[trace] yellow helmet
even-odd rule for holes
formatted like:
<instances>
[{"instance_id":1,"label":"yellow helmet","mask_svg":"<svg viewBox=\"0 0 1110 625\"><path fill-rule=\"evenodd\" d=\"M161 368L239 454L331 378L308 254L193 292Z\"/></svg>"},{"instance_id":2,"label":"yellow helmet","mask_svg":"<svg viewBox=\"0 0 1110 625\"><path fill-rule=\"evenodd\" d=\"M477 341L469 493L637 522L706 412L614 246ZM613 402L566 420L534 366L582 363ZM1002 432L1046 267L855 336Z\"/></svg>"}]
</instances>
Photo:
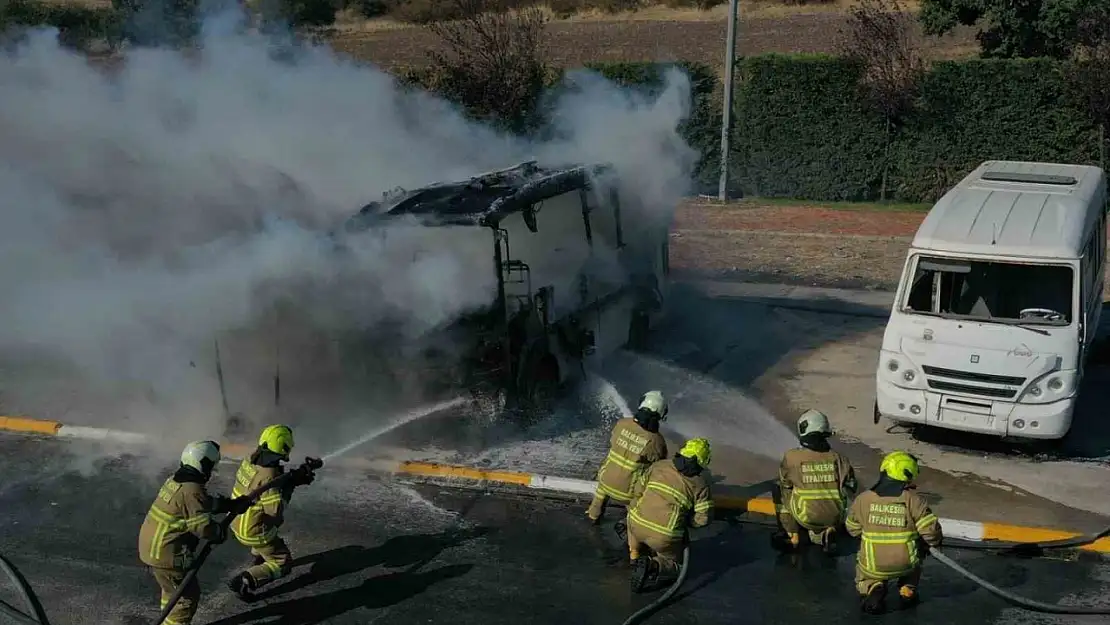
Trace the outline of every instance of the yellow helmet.
<instances>
[{"instance_id":1,"label":"yellow helmet","mask_svg":"<svg viewBox=\"0 0 1110 625\"><path fill-rule=\"evenodd\" d=\"M912 455L903 451L896 451L885 456L880 467L880 471L892 479L905 482L911 482L915 480L919 474L919 465L917 459Z\"/></svg>"},{"instance_id":2,"label":"yellow helmet","mask_svg":"<svg viewBox=\"0 0 1110 625\"><path fill-rule=\"evenodd\" d=\"M709 466L711 458L711 449L709 441L704 438L695 438L687 441L679 452L679 455L696 460L703 469Z\"/></svg>"},{"instance_id":3,"label":"yellow helmet","mask_svg":"<svg viewBox=\"0 0 1110 625\"><path fill-rule=\"evenodd\" d=\"M287 460L291 451L294 446L294 441L292 429L285 425L277 424L268 426L262 431L258 443L260 447L264 447L270 451L277 453Z\"/></svg>"}]
</instances>

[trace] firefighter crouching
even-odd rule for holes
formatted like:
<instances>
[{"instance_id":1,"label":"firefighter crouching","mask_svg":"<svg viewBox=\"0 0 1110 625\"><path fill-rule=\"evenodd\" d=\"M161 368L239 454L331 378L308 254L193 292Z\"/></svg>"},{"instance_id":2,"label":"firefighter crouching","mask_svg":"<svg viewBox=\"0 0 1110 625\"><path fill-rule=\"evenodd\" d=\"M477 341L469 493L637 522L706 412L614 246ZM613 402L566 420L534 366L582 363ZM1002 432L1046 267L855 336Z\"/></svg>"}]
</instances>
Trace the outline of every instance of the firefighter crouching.
<instances>
[{"instance_id":1,"label":"firefighter crouching","mask_svg":"<svg viewBox=\"0 0 1110 625\"><path fill-rule=\"evenodd\" d=\"M620 419L615 425L611 434L610 449L597 474L598 487L586 515L592 523L598 524L610 498L628 506L632 497L632 485L651 464L667 456L667 447L663 436L658 432L660 423L666 419L668 407L661 391L650 391L644 395L634 416Z\"/></svg>"},{"instance_id":2,"label":"firefighter crouching","mask_svg":"<svg viewBox=\"0 0 1110 625\"><path fill-rule=\"evenodd\" d=\"M920 580L922 563L929 547L940 547L942 540L942 531L938 520L923 497L915 491L913 483L919 473L918 460L906 452L896 451L885 457L880 468L880 477L875 486L859 495L852 504L845 524L848 533L854 537L862 536L856 567L855 583L861 598L861 610L876 615L885 610L886 582L896 578L902 607L910 607L918 602L917 586Z\"/></svg>"},{"instance_id":3,"label":"firefighter crouching","mask_svg":"<svg viewBox=\"0 0 1110 625\"><path fill-rule=\"evenodd\" d=\"M801 447L787 451L780 464L779 479L781 506L778 517L785 533L772 536L772 546L781 551L791 551L801 544L803 530L812 544L821 545L827 554L835 553L837 532L844 519L850 498L855 495L858 487L854 471L847 458L830 448L828 439L831 435L831 427L827 416L817 410L808 410L798 419L797 430Z\"/></svg>"},{"instance_id":4,"label":"firefighter crouching","mask_svg":"<svg viewBox=\"0 0 1110 625\"><path fill-rule=\"evenodd\" d=\"M221 457L219 445L212 441L197 441L186 446L181 455L179 468L162 485L141 526L138 543L140 560L149 567L161 590L161 609L165 608L166 603L181 584L194 559L197 546L202 539L217 544L222 543L226 537L220 524L212 518L212 514L245 510L246 500L232 501L220 495L210 496L205 487ZM201 592L195 576L164 621L165 625L189 625L196 612Z\"/></svg>"},{"instance_id":5,"label":"firefighter crouching","mask_svg":"<svg viewBox=\"0 0 1110 625\"><path fill-rule=\"evenodd\" d=\"M240 544L249 548L253 558L253 565L230 580L227 585L240 599L249 600L253 591L288 574L292 567L292 555L284 540L277 533L284 520L284 511L296 486L311 484L315 477L310 471L298 469L284 487L266 490L244 513L234 519L231 526L233 534ZM235 498L250 493L283 474L282 461L287 461L294 444L292 429L284 425L271 425L262 430L256 450L240 464L236 474L232 493Z\"/></svg>"},{"instance_id":6,"label":"firefighter crouching","mask_svg":"<svg viewBox=\"0 0 1110 625\"><path fill-rule=\"evenodd\" d=\"M627 515L627 537L630 559L635 563L631 579L632 592L642 592L650 585L667 585L677 578L679 571L678 560L686 543L688 527L700 528L710 524L713 504L709 484L704 473L710 463L711 453L709 441L703 438L688 440L673 459L657 461L651 465L641 480L633 484L633 501ZM646 545L653 553L649 556L641 556L641 545Z\"/></svg>"}]
</instances>

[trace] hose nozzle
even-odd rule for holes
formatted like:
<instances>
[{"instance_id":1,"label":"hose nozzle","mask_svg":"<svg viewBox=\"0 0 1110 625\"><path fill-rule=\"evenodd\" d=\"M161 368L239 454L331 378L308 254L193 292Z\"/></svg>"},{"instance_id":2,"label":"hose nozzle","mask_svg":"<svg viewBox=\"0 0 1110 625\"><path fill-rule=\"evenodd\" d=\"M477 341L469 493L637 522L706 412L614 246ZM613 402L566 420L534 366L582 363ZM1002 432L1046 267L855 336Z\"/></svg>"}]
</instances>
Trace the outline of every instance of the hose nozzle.
<instances>
[{"instance_id":1,"label":"hose nozzle","mask_svg":"<svg viewBox=\"0 0 1110 625\"><path fill-rule=\"evenodd\" d=\"M323 460L318 458L306 457L303 466L307 467L309 470L314 471L322 468L323 464Z\"/></svg>"}]
</instances>

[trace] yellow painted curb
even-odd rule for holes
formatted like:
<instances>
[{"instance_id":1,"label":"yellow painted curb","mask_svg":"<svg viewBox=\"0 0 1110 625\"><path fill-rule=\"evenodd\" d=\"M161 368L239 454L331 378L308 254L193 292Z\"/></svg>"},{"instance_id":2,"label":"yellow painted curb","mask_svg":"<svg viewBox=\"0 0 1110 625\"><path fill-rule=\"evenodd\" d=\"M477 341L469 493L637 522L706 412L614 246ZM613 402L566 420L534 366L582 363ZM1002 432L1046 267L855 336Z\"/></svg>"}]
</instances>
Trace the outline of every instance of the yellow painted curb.
<instances>
[{"instance_id":1,"label":"yellow painted curb","mask_svg":"<svg viewBox=\"0 0 1110 625\"><path fill-rule=\"evenodd\" d=\"M35 433L55 435L62 426L60 422L31 419L20 417L0 416L0 430L4 430L27 433Z\"/></svg>"},{"instance_id":2,"label":"yellow painted curb","mask_svg":"<svg viewBox=\"0 0 1110 625\"><path fill-rule=\"evenodd\" d=\"M1075 532L992 523L982 523L984 540L993 540L1024 543L1045 542L1072 538L1082 535ZM1103 553L1110 553L1110 537L1099 539L1092 543L1078 548L1082 550Z\"/></svg>"},{"instance_id":3,"label":"yellow painted curb","mask_svg":"<svg viewBox=\"0 0 1110 625\"><path fill-rule=\"evenodd\" d=\"M722 495L714 497L714 506L722 509L743 511L771 516L776 516L776 507L772 499L766 498L749 498Z\"/></svg>"},{"instance_id":4,"label":"yellow painted curb","mask_svg":"<svg viewBox=\"0 0 1110 625\"><path fill-rule=\"evenodd\" d=\"M463 478L477 480L507 483L528 486L531 482L531 474L506 471L488 471L463 467L430 463L406 461L399 466L398 472L429 477L452 478Z\"/></svg>"}]
</instances>

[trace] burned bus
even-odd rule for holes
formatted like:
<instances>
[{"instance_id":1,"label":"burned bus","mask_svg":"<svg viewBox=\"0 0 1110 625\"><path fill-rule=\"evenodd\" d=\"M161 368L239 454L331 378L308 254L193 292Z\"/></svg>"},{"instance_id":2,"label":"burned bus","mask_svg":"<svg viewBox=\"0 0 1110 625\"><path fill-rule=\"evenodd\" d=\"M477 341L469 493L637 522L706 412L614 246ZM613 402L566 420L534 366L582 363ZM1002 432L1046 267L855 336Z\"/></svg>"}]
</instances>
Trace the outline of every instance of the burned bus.
<instances>
[{"instance_id":1,"label":"burned bus","mask_svg":"<svg viewBox=\"0 0 1110 625\"><path fill-rule=\"evenodd\" d=\"M665 312L669 221L651 217L645 209L626 197L613 170L606 165L545 168L533 161L456 182L440 183L409 191L397 191L364 208L344 225L346 233L386 226L399 219L415 220L425 227L454 229L446 244L477 236L487 247L496 293L488 307L463 315L421 338L417 347L423 397L466 390L519 416L544 415L557 395L583 375L589 358L601 357L622 346L643 347L651 327Z\"/></svg>"},{"instance_id":2,"label":"burned bus","mask_svg":"<svg viewBox=\"0 0 1110 625\"><path fill-rule=\"evenodd\" d=\"M377 410L398 410L410 405L469 396L476 412L531 421L548 413L557 397L585 375L591 361L623 347L641 348L665 311L670 211L641 205L637 189L626 189L612 168L603 164L543 168L533 161L463 180L386 193L350 218L330 236L342 267L379 263L373 270L390 274L388 281L341 280L343 291L365 289L345 305L345 318L322 325L305 304L335 296L334 286L304 291L271 317L278 320L236 343L231 333L222 337L224 366L218 373L230 430L251 426L265 415L295 424L343 413L364 414L368 405ZM380 315L391 294L376 291L384 284L426 296L438 288L475 289L463 313L453 309L413 332L405 332L406 318L423 313L412 301ZM420 254L456 264L453 272L419 271ZM224 386L224 370L238 377ZM429 284L413 284L424 277Z\"/></svg>"}]
</instances>

